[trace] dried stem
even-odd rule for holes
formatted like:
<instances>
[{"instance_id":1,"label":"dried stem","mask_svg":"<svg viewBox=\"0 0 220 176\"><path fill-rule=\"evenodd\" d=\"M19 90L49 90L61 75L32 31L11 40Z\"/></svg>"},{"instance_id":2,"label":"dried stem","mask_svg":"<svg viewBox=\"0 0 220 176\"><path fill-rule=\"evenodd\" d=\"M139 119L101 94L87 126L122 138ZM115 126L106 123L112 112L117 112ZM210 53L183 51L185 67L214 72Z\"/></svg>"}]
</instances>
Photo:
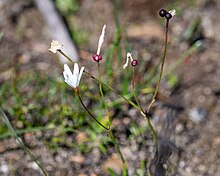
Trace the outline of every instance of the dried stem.
<instances>
[{"instance_id":1,"label":"dried stem","mask_svg":"<svg viewBox=\"0 0 220 176\"><path fill-rule=\"evenodd\" d=\"M163 54L161 67L160 72L160 73L156 88L155 87L155 91L151 101L150 105L148 106L147 113L149 112L154 102L158 92L160 84L162 77L163 71L165 60L167 50L168 38L168 34L169 20L166 21L166 25L165 40L164 50Z\"/></svg>"}]
</instances>

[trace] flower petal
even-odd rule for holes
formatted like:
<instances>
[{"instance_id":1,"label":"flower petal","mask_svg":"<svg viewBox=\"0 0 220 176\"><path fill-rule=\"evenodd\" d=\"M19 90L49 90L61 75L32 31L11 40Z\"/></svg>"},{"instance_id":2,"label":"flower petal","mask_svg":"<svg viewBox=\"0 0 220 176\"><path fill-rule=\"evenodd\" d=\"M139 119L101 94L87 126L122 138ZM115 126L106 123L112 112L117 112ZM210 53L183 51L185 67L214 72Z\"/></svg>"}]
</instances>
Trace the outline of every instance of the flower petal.
<instances>
[{"instance_id":1,"label":"flower petal","mask_svg":"<svg viewBox=\"0 0 220 176\"><path fill-rule=\"evenodd\" d=\"M173 9L169 11L168 12L173 16L177 15L176 14L176 10L174 9Z\"/></svg>"},{"instance_id":2,"label":"flower petal","mask_svg":"<svg viewBox=\"0 0 220 176\"><path fill-rule=\"evenodd\" d=\"M64 72L63 70L64 81L70 86L74 88L73 80L73 76L71 71L68 65L66 64L64 64Z\"/></svg>"},{"instance_id":3,"label":"flower petal","mask_svg":"<svg viewBox=\"0 0 220 176\"><path fill-rule=\"evenodd\" d=\"M60 43L58 43L60 42L56 40L52 40L51 45L51 46L48 50L54 53L58 52L56 51L59 50L61 49L63 45Z\"/></svg>"},{"instance_id":4,"label":"flower petal","mask_svg":"<svg viewBox=\"0 0 220 176\"><path fill-rule=\"evenodd\" d=\"M126 62L123 66L124 69L128 66L129 60L133 61L133 59L131 53L128 52L127 55Z\"/></svg>"},{"instance_id":5,"label":"flower petal","mask_svg":"<svg viewBox=\"0 0 220 176\"><path fill-rule=\"evenodd\" d=\"M97 51L97 53L95 54L100 55L100 53L101 47L104 41L105 33L106 25L104 25L102 29L102 32L99 38L98 46Z\"/></svg>"},{"instance_id":6,"label":"flower petal","mask_svg":"<svg viewBox=\"0 0 220 176\"><path fill-rule=\"evenodd\" d=\"M80 72L78 76L77 85L78 86L80 82L84 69L84 67L81 67Z\"/></svg>"},{"instance_id":7,"label":"flower petal","mask_svg":"<svg viewBox=\"0 0 220 176\"><path fill-rule=\"evenodd\" d=\"M64 64L64 70L70 79L72 77L72 73L68 65L66 64Z\"/></svg>"},{"instance_id":8,"label":"flower petal","mask_svg":"<svg viewBox=\"0 0 220 176\"><path fill-rule=\"evenodd\" d=\"M73 77L69 77L69 76L64 70L63 72L64 80L69 86L73 87L73 83L71 78Z\"/></svg>"},{"instance_id":9,"label":"flower petal","mask_svg":"<svg viewBox=\"0 0 220 176\"><path fill-rule=\"evenodd\" d=\"M78 85L77 86L79 72L79 67L77 63L74 64L73 77L73 83L75 89Z\"/></svg>"}]
</instances>

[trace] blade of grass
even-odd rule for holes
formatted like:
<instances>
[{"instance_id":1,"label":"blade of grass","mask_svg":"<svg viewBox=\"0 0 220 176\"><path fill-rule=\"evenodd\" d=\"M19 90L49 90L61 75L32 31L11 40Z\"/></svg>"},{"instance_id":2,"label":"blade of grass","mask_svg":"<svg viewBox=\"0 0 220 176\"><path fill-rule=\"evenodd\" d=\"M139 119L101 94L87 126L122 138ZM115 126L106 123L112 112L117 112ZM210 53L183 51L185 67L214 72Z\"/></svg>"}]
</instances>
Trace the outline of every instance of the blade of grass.
<instances>
[{"instance_id":1,"label":"blade of grass","mask_svg":"<svg viewBox=\"0 0 220 176\"><path fill-rule=\"evenodd\" d=\"M25 145L22 141L18 136L10 122L7 116L2 109L1 105L0 107L0 111L1 117L3 121L7 126L8 128L16 139L20 146L32 160L32 161L36 163L42 172L44 176L47 176L47 173L46 172L40 163L37 159L30 151Z\"/></svg>"},{"instance_id":2,"label":"blade of grass","mask_svg":"<svg viewBox=\"0 0 220 176\"><path fill-rule=\"evenodd\" d=\"M70 128L62 128L58 129L60 128L56 126L52 127L49 124L48 126L38 127L33 127L24 129L16 130L15 131L16 134L19 135L26 133L34 133L40 131L58 130L61 130L63 132L79 132L78 130ZM2 139L14 136L11 132L6 132L8 133L5 133L1 135L0 134L0 139Z\"/></svg>"}]
</instances>

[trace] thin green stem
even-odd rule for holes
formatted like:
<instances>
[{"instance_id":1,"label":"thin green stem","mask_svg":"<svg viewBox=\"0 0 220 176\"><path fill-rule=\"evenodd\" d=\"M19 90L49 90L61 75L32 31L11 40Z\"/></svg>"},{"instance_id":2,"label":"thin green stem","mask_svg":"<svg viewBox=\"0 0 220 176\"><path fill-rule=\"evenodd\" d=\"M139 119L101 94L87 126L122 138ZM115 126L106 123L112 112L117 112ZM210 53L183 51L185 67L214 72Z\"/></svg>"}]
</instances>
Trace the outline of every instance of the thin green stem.
<instances>
[{"instance_id":1,"label":"thin green stem","mask_svg":"<svg viewBox=\"0 0 220 176\"><path fill-rule=\"evenodd\" d=\"M137 97L136 91L135 88L135 68L133 65L132 72L132 88L133 94L135 98L137 104L142 112L144 112L142 107Z\"/></svg>"},{"instance_id":2,"label":"thin green stem","mask_svg":"<svg viewBox=\"0 0 220 176\"><path fill-rule=\"evenodd\" d=\"M116 147L117 152L118 152L123 163L124 164L126 164L126 162L123 155L117 142L111 130L109 130L109 134L111 139L112 139L112 143L113 142L115 147Z\"/></svg>"},{"instance_id":3,"label":"thin green stem","mask_svg":"<svg viewBox=\"0 0 220 176\"><path fill-rule=\"evenodd\" d=\"M102 85L103 84L99 83L99 89L102 99L103 102L108 115L109 127L111 123L111 121L110 114L108 104L107 106L106 100L103 93ZM98 78L101 82L101 73L100 68L100 64L98 61L97 65L98 63Z\"/></svg>"},{"instance_id":4,"label":"thin green stem","mask_svg":"<svg viewBox=\"0 0 220 176\"><path fill-rule=\"evenodd\" d=\"M135 89L135 85L134 81L135 77L135 67L133 67L132 72L133 72L132 83L132 88L134 96L138 106L140 107L140 111L143 116L145 117L150 128L150 130L154 139L156 145L157 147L157 136L155 131L150 121L150 119L149 115L146 114L143 109L141 105L138 100Z\"/></svg>"},{"instance_id":5,"label":"thin green stem","mask_svg":"<svg viewBox=\"0 0 220 176\"><path fill-rule=\"evenodd\" d=\"M106 127L104 125L98 121L88 109L83 102L79 94L78 95L77 97L79 98L80 102L84 108L89 114L92 118L94 120L102 127L106 130L108 131L111 129Z\"/></svg>"},{"instance_id":6,"label":"thin green stem","mask_svg":"<svg viewBox=\"0 0 220 176\"><path fill-rule=\"evenodd\" d=\"M102 88L102 84L100 82L99 84L99 88L102 99L108 115L109 125L109 129L108 133L112 141L113 142L116 149L118 153L119 154L122 161L127 171L127 169L126 164L124 163L126 163L123 155L118 144L117 139L116 141L115 137L112 132L111 127L111 121L109 109L104 96ZM98 78L101 82L101 73L100 68L100 64L98 61L97 65L98 63Z\"/></svg>"},{"instance_id":7,"label":"thin green stem","mask_svg":"<svg viewBox=\"0 0 220 176\"><path fill-rule=\"evenodd\" d=\"M168 34L169 20L166 21L166 25L165 40L164 50L163 54L161 67L160 72L159 78L156 86L155 91L150 104L148 107L147 112L149 112L151 107L153 104L157 95L159 88L163 73L163 71L165 60L167 50L168 38Z\"/></svg>"},{"instance_id":8,"label":"thin green stem","mask_svg":"<svg viewBox=\"0 0 220 176\"><path fill-rule=\"evenodd\" d=\"M110 127L108 128L106 127L98 121L88 109L84 104L80 96L79 95L78 93L78 97L80 101L80 102L84 108L89 114L93 119L94 120L102 127L107 131L115 146L117 151L119 154L123 163L125 164L125 160L118 144L112 132Z\"/></svg>"},{"instance_id":9,"label":"thin green stem","mask_svg":"<svg viewBox=\"0 0 220 176\"><path fill-rule=\"evenodd\" d=\"M31 159L33 161L36 163L42 172L44 176L47 176L47 172L45 171L43 167L37 159L30 151L25 145L22 141L18 136L10 122L8 118L2 109L0 105L0 112L3 118L3 120L6 124L9 129L12 133L14 137L15 137L18 142L20 146Z\"/></svg>"},{"instance_id":10,"label":"thin green stem","mask_svg":"<svg viewBox=\"0 0 220 176\"><path fill-rule=\"evenodd\" d=\"M63 56L71 62L76 63L70 59L71 58L67 56L62 50L58 50Z\"/></svg>"},{"instance_id":11,"label":"thin green stem","mask_svg":"<svg viewBox=\"0 0 220 176\"><path fill-rule=\"evenodd\" d=\"M156 131L155 131L153 126L152 125L150 120L150 116L148 114L144 113L145 115L145 117L150 128L150 130L152 134L156 147L158 146L158 141Z\"/></svg>"}]
</instances>

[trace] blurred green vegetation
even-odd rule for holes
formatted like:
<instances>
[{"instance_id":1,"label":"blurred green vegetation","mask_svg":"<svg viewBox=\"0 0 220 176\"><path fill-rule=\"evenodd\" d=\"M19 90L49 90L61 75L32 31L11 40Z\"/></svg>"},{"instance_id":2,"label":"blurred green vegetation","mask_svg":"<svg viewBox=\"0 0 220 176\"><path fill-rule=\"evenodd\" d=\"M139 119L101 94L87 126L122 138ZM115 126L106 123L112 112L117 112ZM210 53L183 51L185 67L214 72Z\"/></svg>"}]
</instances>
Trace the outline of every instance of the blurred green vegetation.
<instances>
[{"instance_id":1,"label":"blurred green vegetation","mask_svg":"<svg viewBox=\"0 0 220 176\"><path fill-rule=\"evenodd\" d=\"M66 15L77 12L80 8L80 6L77 0L55 0L55 4L56 6L63 15Z\"/></svg>"},{"instance_id":2,"label":"blurred green vegetation","mask_svg":"<svg viewBox=\"0 0 220 176\"><path fill-rule=\"evenodd\" d=\"M88 41L88 37L89 33L87 31L80 28L73 22L72 21L72 16L77 13L80 9L80 3L76 0L55 0L55 4L57 8L62 16L66 23L71 36L77 46L84 47Z\"/></svg>"},{"instance_id":3,"label":"blurred green vegetation","mask_svg":"<svg viewBox=\"0 0 220 176\"><path fill-rule=\"evenodd\" d=\"M82 127L89 126L93 127L89 119L84 116L88 116L82 109L76 97L74 92L69 88L63 80L62 75L56 77L52 77L42 73L35 70L33 71L22 72L22 76L16 77L16 82L12 80L7 81L1 84L0 95L1 96L0 103L16 130L23 129L28 129L41 127L46 125L50 129L56 126L56 129L60 129L57 134L58 136L64 134L71 131L65 129L72 129L72 131L77 128ZM8 131L5 126L2 122L0 125L1 136ZM81 85L81 92L83 93L85 86Z\"/></svg>"}]
</instances>

